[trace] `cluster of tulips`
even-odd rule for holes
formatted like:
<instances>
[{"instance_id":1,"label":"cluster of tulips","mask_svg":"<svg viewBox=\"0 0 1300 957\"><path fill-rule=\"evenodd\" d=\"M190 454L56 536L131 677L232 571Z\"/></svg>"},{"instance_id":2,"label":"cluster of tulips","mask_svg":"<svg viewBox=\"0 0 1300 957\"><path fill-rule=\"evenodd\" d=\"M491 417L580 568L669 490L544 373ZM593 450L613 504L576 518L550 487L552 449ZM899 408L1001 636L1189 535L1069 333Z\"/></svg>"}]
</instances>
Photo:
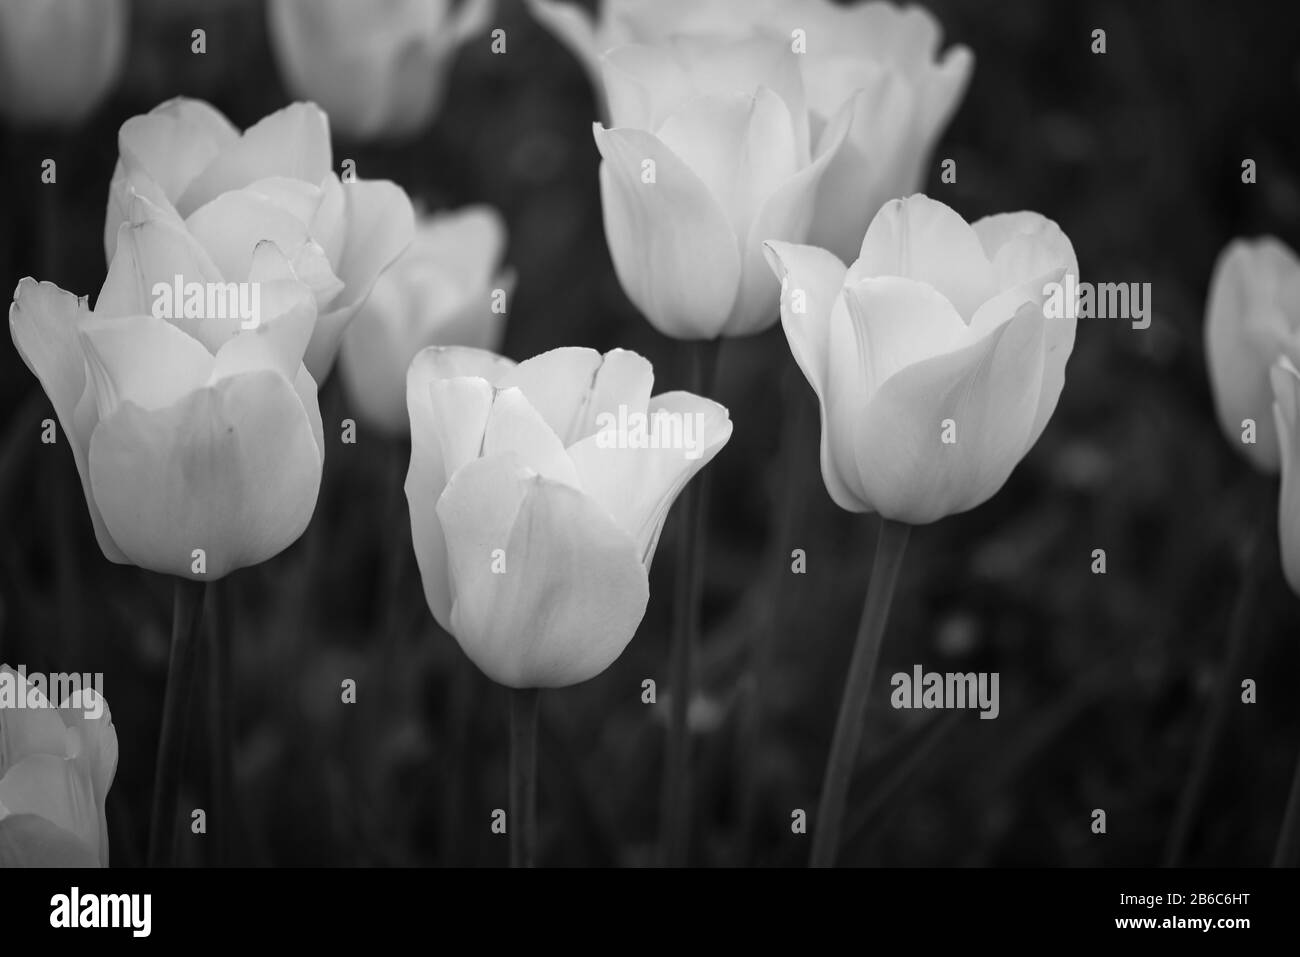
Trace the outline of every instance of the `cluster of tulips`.
<instances>
[{"instance_id":1,"label":"cluster of tulips","mask_svg":"<svg viewBox=\"0 0 1300 957\"><path fill-rule=\"evenodd\" d=\"M272 558L300 537L311 520L331 441L316 394L338 359L347 398L367 428L411 440L405 488L415 555L431 615L488 677L512 690L510 841L515 863L534 862L536 692L596 678L632 641L649 603L649 571L669 510L683 496L669 741L666 860L680 863L691 651L698 626L704 492L695 477L729 442L730 413L706 394L653 391L654 369L633 351L560 347L517 363L498 354L513 275L502 263L506 227L490 207L418 216L402 188L335 169L330 126L354 137L405 137L436 111L452 51L490 30L491 4L272 1L268 7L273 45L295 102L241 132L207 103L177 98L122 123L104 230L107 275L95 301L28 278L18 283L9 317L13 343L48 395L74 459L104 557L177 578L176 620L159 758L154 834L165 850L179 720L204 583ZM823 0L605 1L597 18L564 1L530 0L529 8L589 69L601 115L593 127L606 238L622 289L656 330L697 350L696 392L708 393L719 341L761 332L777 322L821 407L821 472L830 498L845 511L880 515L877 553L814 825L813 864L832 864L891 598L910 527L977 507L996 493L1047 426L1062 390L1077 323L1043 314L1047 288L1080 271L1068 236L1048 217L1016 211L968 222L945 204L915 192L927 176L933 146L961 100L974 65L969 49L942 49L937 22L920 8ZM1300 496L1300 376L1293 324L1300 266L1273 244L1230 252L1217 274L1208 334L1224 426L1259 420L1253 459L1283 471L1283 504ZM107 709L93 734L67 735L54 709L0 715L0 855L11 861L108 862L103 809L118 751ZM257 283L261 320L253 329L231 317L155 316L151 290L178 277L205 284ZM696 447L602 440L601 417L630 412L702 422ZM29 16L24 43L0 43L0 76L36 48L40 25ZM1300 588L1300 540L1289 550L1288 577ZM21 22L20 5L0 1L0 19ZM110 19L121 4L101 3L92 16Z\"/></svg>"}]
</instances>

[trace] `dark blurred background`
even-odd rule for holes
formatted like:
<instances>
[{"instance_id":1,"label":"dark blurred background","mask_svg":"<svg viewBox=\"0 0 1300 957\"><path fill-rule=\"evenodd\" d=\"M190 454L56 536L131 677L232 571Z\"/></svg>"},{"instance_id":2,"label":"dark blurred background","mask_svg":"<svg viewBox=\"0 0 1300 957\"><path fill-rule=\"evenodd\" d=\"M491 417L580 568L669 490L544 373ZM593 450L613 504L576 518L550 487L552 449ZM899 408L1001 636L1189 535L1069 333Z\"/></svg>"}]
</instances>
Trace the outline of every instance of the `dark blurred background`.
<instances>
[{"instance_id":1,"label":"dark blurred background","mask_svg":"<svg viewBox=\"0 0 1300 957\"><path fill-rule=\"evenodd\" d=\"M1082 320L1056 417L1003 490L983 507L913 533L879 672L926 670L1000 672L1001 713L896 711L874 693L840 862L891 865L1120 865L1160 863L1215 698L1228 700L1223 735L1183 857L1189 864L1258 865L1270 860L1300 740L1300 604L1279 575L1275 481L1255 476L1217 428L1206 379L1201 324L1211 265L1230 238L1271 232L1300 248L1300 17L1294 3L1008 2L990 5L931 2L949 41L970 45L977 61L968 95L935 155L926 190L967 217L1030 208L1056 219L1074 242L1085 280L1152 282L1155 320L1142 332L1119 320ZM304 538L272 561L237 573L208 591L209 642L194 695L185 806L208 809L209 835L180 841L193 864L503 865L507 839L489 833L492 809L506 806L506 699L435 625L421 594L401 487L409 449L360 431L356 446L337 441L348 407L334 378L321 387L328 443L320 505ZM732 410L736 434L713 465L699 698L693 702L695 864L802 865L811 838L790 832L792 810L813 812L872 555L876 520L836 509L818 474L816 404L778 329L724 346L716 397ZM391 148L335 141L335 167L353 157L361 177L394 179L430 209L490 202L506 215L517 282L504 351L517 360L559 345L633 348L654 362L659 391L685 385L684 356L637 315L615 281L601 227L591 89L577 62L513 0L502 0L493 25L507 29L508 53L493 56L485 35L460 52L443 111L425 136ZM106 562L96 546L67 442L40 444L40 421L53 410L9 343L0 352L0 660L42 671L102 671L122 751L107 809L114 865L142 863L166 663L171 584L160 576ZM134 3L126 75L84 128L62 136L1 128L0 286L30 274L94 298L105 274L101 231L119 124L177 94L208 99L242 128L286 103L258 1ZM548 865L651 863L654 859L668 688L667 655L676 526L671 518L653 570L650 609L634 642L604 675L543 697L540 763L541 862ZM232 669L235 807L215 810L208 685L225 648ZM58 186L39 186L41 158L58 158ZM1222 685L1233 615L1242 639ZM957 159L958 183L939 183L939 161ZM207 29L207 55L190 53L190 30ZM1240 703L1240 680L1258 681L1258 704ZM641 703L642 679L658 681L658 704ZM357 704L340 704L343 679L358 681ZM791 574L791 549L807 551L807 574ZM1106 549L1108 574L1091 574L1093 548ZM1240 182L1245 157L1257 160L1258 184ZM1092 809L1107 811L1107 834L1091 833ZM1089 52L1094 28L1106 29L1107 53Z\"/></svg>"}]
</instances>

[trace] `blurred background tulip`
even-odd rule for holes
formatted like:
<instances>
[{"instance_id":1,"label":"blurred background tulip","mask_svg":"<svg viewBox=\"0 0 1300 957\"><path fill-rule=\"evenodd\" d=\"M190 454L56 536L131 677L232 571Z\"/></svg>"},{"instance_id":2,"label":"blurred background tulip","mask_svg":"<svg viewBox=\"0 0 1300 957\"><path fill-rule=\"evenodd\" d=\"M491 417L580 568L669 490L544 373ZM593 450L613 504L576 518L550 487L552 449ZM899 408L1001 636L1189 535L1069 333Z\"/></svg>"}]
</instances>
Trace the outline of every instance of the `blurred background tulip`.
<instances>
[{"instance_id":1,"label":"blurred background tulip","mask_svg":"<svg viewBox=\"0 0 1300 957\"><path fill-rule=\"evenodd\" d=\"M58 127L76 127L102 100L118 80L127 44L128 5L125 0L0 0L0 115L18 123Z\"/></svg>"},{"instance_id":2,"label":"blurred background tulip","mask_svg":"<svg viewBox=\"0 0 1300 957\"><path fill-rule=\"evenodd\" d=\"M1262 472L1277 473L1280 463L1278 436L1271 411L1279 373L1269 371L1280 356L1300 364L1300 258L1282 242L1270 236L1254 240L1236 239L1221 252L1211 276L1204 330L1206 357L1216 412L1229 443Z\"/></svg>"},{"instance_id":3,"label":"blurred background tulip","mask_svg":"<svg viewBox=\"0 0 1300 957\"><path fill-rule=\"evenodd\" d=\"M1281 487L1278 514L1282 564L1286 579L1295 592L1300 596L1300 430L1300 373L1292 360L1284 355L1270 368L1271 388L1274 397L1273 416L1280 455Z\"/></svg>"},{"instance_id":4,"label":"blurred background tulip","mask_svg":"<svg viewBox=\"0 0 1300 957\"><path fill-rule=\"evenodd\" d=\"M118 765L118 740L107 701L93 688L81 688L56 706L20 672L0 664L0 867L106 867L109 863L109 844L105 805Z\"/></svg>"},{"instance_id":5,"label":"blurred background tulip","mask_svg":"<svg viewBox=\"0 0 1300 957\"><path fill-rule=\"evenodd\" d=\"M333 169L328 117L314 104L297 103L277 111L241 133L221 114L202 100L174 99L124 123L118 135L119 157L111 185L104 234L107 259L112 262L123 235L137 248L134 255L153 258L150 272L167 282L175 273L196 281L238 281L247 277L258 242L271 239L291 260L295 274L312 289L319 315L304 360L318 383L329 373L346 326L364 302L376 278L408 246L414 232L414 214L406 192L391 182L359 179L345 169L346 182Z\"/></svg>"},{"instance_id":6,"label":"blurred background tulip","mask_svg":"<svg viewBox=\"0 0 1300 957\"><path fill-rule=\"evenodd\" d=\"M412 432L412 457L406 484L415 549L429 608L474 663L492 679L511 688L557 687L578 683L601 673L623 650L639 626L648 598L648 572L667 513L686 483L726 444L732 429L726 408L690 393L672 392L650 397L654 371L644 358L623 350L557 349L518 364L480 350L434 347L419 353L408 372L407 390ZM627 433L620 442L603 416L628 419L662 414L684 427L682 443L647 447Z\"/></svg>"},{"instance_id":7,"label":"blurred background tulip","mask_svg":"<svg viewBox=\"0 0 1300 957\"><path fill-rule=\"evenodd\" d=\"M578 56L599 92L604 88L600 57L625 43L661 44L676 36L740 38L765 35L788 46L796 55L802 74L814 140L844 105L851 102L853 115L846 147L835 154L818 187L815 218L808 240L846 260L853 256L869 221L885 201L914 192L923 185L932 150L965 93L975 61L969 48L958 44L939 56L942 32L938 20L924 8L874 1L845 4L816 0L602 0L595 17L570 0L528 0L534 15Z\"/></svg>"},{"instance_id":8,"label":"blurred background tulip","mask_svg":"<svg viewBox=\"0 0 1300 957\"><path fill-rule=\"evenodd\" d=\"M1079 273L1071 242L1054 222L1032 212L992 215L969 225L948 206L919 194L883 206L864 237L859 257L848 269L827 250L771 242L771 266L782 279L781 318L793 355L818 397L822 411L822 473L834 502L850 511L873 511L898 522L921 524L977 506L993 495L1041 434L1059 398L1075 333L1075 319L1044 316L1045 285Z\"/></svg>"},{"instance_id":9,"label":"blurred background tulip","mask_svg":"<svg viewBox=\"0 0 1300 957\"><path fill-rule=\"evenodd\" d=\"M123 238L93 313L84 298L27 278L18 285L10 312L10 330L15 346L44 388L72 451L99 544L107 559L185 578L212 580L277 554L301 535L313 512L320 483L324 446L315 383L301 362L317 317L311 289L292 278L287 259L270 242L259 245L251 280L259 284L262 315L259 327L243 331L236 320L159 318L145 292L187 251L183 229L149 220L139 227L123 227Z\"/></svg>"},{"instance_id":10,"label":"blurred background tulip","mask_svg":"<svg viewBox=\"0 0 1300 957\"><path fill-rule=\"evenodd\" d=\"M500 214L492 207L478 206L419 218L415 239L398 261L379 278L366 303L347 328L340 354L340 374L350 405L366 423L392 436L409 434L405 381L406 370L417 353L429 345L456 345L496 351L501 347L509 298L514 288L514 273L500 270L506 244L506 226Z\"/></svg>"},{"instance_id":11,"label":"blurred background tulip","mask_svg":"<svg viewBox=\"0 0 1300 957\"><path fill-rule=\"evenodd\" d=\"M660 333L682 339L705 340L758 333L775 323L777 287L762 260L762 242L768 238L802 242L811 223L817 185L836 152L842 148L850 119L848 104L814 141L796 56L783 41L763 38L735 41L677 38L659 46L628 45L612 51L603 59L611 128L595 127L595 139L602 158L600 180L606 236L617 275L630 299Z\"/></svg>"},{"instance_id":12,"label":"blurred background tulip","mask_svg":"<svg viewBox=\"0 0 1300 957\"><path fill-rule=\"evenodd\" d=\"M282 75L294 96L316 101L326 110L339 133L358 140L403 138L418 133L430 123L442 104L447 75L458 47L485 31L494 9L494 0L378 0L361 4L352 0L270 0L267 7L271 37Z\"/></svg>"}]
</instances>

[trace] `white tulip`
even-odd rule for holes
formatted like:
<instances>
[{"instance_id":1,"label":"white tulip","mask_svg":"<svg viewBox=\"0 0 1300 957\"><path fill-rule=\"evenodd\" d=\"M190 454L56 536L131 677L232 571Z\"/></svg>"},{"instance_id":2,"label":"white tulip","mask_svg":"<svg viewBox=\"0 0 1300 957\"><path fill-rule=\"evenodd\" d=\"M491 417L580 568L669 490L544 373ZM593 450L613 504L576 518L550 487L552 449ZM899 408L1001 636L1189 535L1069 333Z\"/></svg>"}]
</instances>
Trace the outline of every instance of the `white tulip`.
<instances>
[{"instance_id":1,"label":"white tulip","mask_svg":"<svg viewBox=\"0 0 1300 957\"><path fill-rule=\"evenodd\" d=\"M119 156L110 191L104 236L107 258L112 263L121 238L148 220L166 221L189 235L182 244L163 239L173 249L175 271L197 281L243 281L247 276L257 245L271 240L292 260L295 274L314 290L319 317L306 357L307 367L319 382L329 373L346 325L359 310L377 277L408 246L414 232L414 214L404 190L390 182L359 179L343 182L333 168L328 119L314 104L297 103L270 115L241 133L217 110L198 100L174 99L124 123L118 135Z\"/></svg>"},{"instance_id":2,"label":"white tulip","mask_svg":"<svg viewBox=\"0 0 1300 957\"><path fill-rule=\"evenodd\" d=\"M404 375L418 351L430 345L461 345L494 351L499 349L504 332L506 302L513 288L513 273L499 271L506 241L506 227L499 213L490 207L480 206L421 218L415 239L402 257L379 278L367 302L348 327L339 356L340 372L351 406L366 422L390 436L409 433Z\"/></svg>"},{"instance_id":3,"label":"white tulip","mask_svg":"<svg viewBox=\"0 0 1300 957\"><path fill-rule=\"evenodd\" d=\"M488 677L510 687L551 687L577 683L600 673L615 660L636 632L648 601L648 571L668 510L686 483L729 439L732 427L725 407L686 392L651 395L653 372L649 363L633 352L556 349L517 365L490 353L473 349L432 347L417 355L406 378L413 450L406 484L415 550L430 610ZM663 422L662 431L619 432L619 423L648 420Z\"/></svg>"},{"instance_id":4,"label":"white tulip","mask_svg":"<svg viewBox=\"0 0 1300 957\"><path fill-rule=\"evenodd\" d=\"M1300 258L1282 242L1270 236L1254 240L1235 240L1221 252L1211 277L1205 326L1206 357L1217 416L1229 442L1262 472L1277 473L1281 462L1277 432L1270 411L1276 394L1270 383L1270 369L1281 355L1300 364Z\"/></svg>"},{"instance_id":5,"label":"white tulip","mask_svg":"<svg viewBox=\"0 0 1300 957\"><path fill-rule=\"evenodd\" d=\"M849 102L853 113L846 146L836 153L818 187L815 215L808 242L828 249L843 259L851 258L868 223L884 201L912 193L923 185L934 146L963 96L975 63L971 50L959 44L940 54L941 30L936 18L922 8L883 2L834 3L829 0L602 0L595 18L569 0L528 0L534 15L571 49L587 69L597 90L615 98L602 75L601 56L625 44L662 45L674 37L742 39L758 36L770 37L796 52L815 135Z\"/></svg>"},{"instance_id":6,"label":"white tulip","mask_svg":"<svg viewBox=\"0 0 1300 957\"><path fill-rule=\"evenodd\" d=\"M443 101L445 82L458 47L485 29L494 10L494 0L463 0L455 6L448 0L271 0L267 8L273 49L292 95L320 102L341 134L358 139L399 138L413 135L427 126Z\"/></svg>"},{"instance_id":7,"label":"white tulip","mask_svg":"<svg viewBox=\"0 0 1300 957\"><path fill-rule=\"evenodd\" d=\"M782 278L781 319L793 355L818 396L822 418L821 465L828 492L838 505L853 512L874 511L894 521L920 525L977 506L995 493L1042 432L1058 400L1075 334L1075 319L1044 317L1047 285L1079 270L1071 244L1056 224L1033 212L989 216L969 225L945 205L918 195L883 206L866 233L858 260L847 268L832 254L816 247L769 243L771 268Z\"/></svg>"}]
</instances>

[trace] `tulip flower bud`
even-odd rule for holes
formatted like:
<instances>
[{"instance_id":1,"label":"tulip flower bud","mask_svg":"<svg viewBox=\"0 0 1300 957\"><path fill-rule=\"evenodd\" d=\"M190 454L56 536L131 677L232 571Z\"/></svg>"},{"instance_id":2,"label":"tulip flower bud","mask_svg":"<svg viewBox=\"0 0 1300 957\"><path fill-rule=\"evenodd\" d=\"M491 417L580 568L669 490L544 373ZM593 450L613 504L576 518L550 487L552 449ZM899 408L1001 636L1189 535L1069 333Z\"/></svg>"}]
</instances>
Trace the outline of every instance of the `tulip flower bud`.
<instances>
[{"instance_id":1,"label":"tulip flower bud","mask_svg":"<svg viewBox=\"0 0 1300 957\"><path fill-rule=\"evenodd\" d=\"M1276 395L1270 384L1270 369L1280 355L1289 357L1293 363L1300 363L1300 258L1276 238L1267 237L1256 240L1235 240L1221 252L1211 277L1205 326L1206 357L1217 416L1230 442L1261 472L1277 473L1280 463L1278 437L1269 408Z\"/></svg>"},{"instance_id":2,"label":"tulip flower bud","mask_svg":"<svg viewBox=\"0 0 1300 957\"><path fill-rule=\"evenodd\" d=\"M302 362L317 319L313 288L298 280L288 257L271 241L258 243L245 285L259 308L255 323L245 322L226 305L212 315L213 294L241 287L223 282L184 225L154 211L122 229L117 251L93 313L82 298L27 278L18 285L10 312L10 333L21 356L45 389L72 450L100 547L109 560L200 580L216 580L232 570L271 558L299 537L312 514L320 482L324 444L314 381ZM185 294L178 305L170 291L174 274Z\"/></svg>"},{"instance_id":3,"label":"tulip flower bud","mask_svg":"<svg viewBox=\"0 0 1300 957\"><path fill-rule=\"evenodd\" d=\"M815 247L768 242L770 264L782 281L781 320L794 357L817 394L822 418L821 465L827 489L837 505L854 512L873 511L898 522L920 524L975 507L993 495L1039 436L1057 403L1075 333L1075 319L1045 317L1044 303L1050 284L1079 273L1072 245L1056 224L1033 212L989 216L970 225L942 203L917 195L887 203L870 223L857 261L847 269L833 254Z\"/></svg>"},{"instance_id":4,"label":"tulip flower bud","mask_svg":"<svg viewBox=\"0 0 1300 957\"><path fill-rule=\"evenodd\" d=\"M617 276L630 299L661 333L682 339L709 339L758 333L775 321L776 286L763 264L761 242L767 238L800 241L808 234L817 184L847 134L851 108L847 105L813 144L796 54L780 41L760 39L731 42L678 38L662 46L624 46L606 55L603 65L613 128L594 127L596 142L603 158L600 174L605 230Z\"/></svg>"},{"instance_id":5,"label":"tulip flower bud","mask_svg":"<svg viewBox=\"0 0 1300 957\"><path fill-rule=\"evenodd\" d=\"M974 64L970 49L957 45L938 57L942 31L934 17L920 7L873 1L843 5L826 0L603 0L596 19L571 1L528 0L534 15L571 49L587 69L596 89L609 97L608 109L620 94L602 77L601 56L625 44L662 45L674 37L742 39L766 36L794 52L802 78L814 139L846 105L852 113L847 143L834 154L817 187L814 217L807 241L847 260L856 254L858 242L874 214L884 202L921 188L934 145L964 95Z\"/></svg>"},{"instance_id":6,"label":"tulip flower bud","mask_svg":"<svg viewBox=\"0 0 1300 957\"><path fill-rule=\"evenodd\" d=\"M307 368L321 382L331 369L346 325L361 307L378 275L408 246L414 231L414 214L404 190L390 182L359 179L350 174L345 183L332 168L328 118L314 104L298 103L282 109L241 133L221 114L203 101L174 99L122 125L118 139L120 155L111 186L105 226L105 252L112 263L121 237L136 235L121 228L151 223L147 234L158 237L161 222L171 227L147 250L138 238L135 244L158 261L168 260L176 272L197 279L231 282L246 279L257 244L269 239L290 258L296 276L311 287L319 316L306 355Z\"/></svg>"},{"instance_id":7,"label":"tulip flower bud","mask_svg":"<svg viewBox=\"0 0 1300 957\"><path fill-rule=\"evenodd\" d=\"M425 129L442 103L445 83L455 52L462 44L485 29L494 9L494 0L462 0L454 6L450 0L383 0L361 3L350 0L272 0L267 7L271 40L281 71L293 95L321 103L342 135L362 140L408 137Z\"/></svg>"},{"instance_id":8,"label":"tulip flower bud","mask_svg":"<svg viewBox=\"0 0 1300 957\"><path fill-rule=\"evenodd\" d=\"M0 114L16 122L55 126L76 126L97 106L117 80L125 54L128 11L125 0L40 0L0 0Z\"/></svg>"},{"instance_id":9,"label":"tulip flower bud","mask_svg":"<svg viewBox=\"0 0 1300 957\"><path fill-rule=\"evenodd\" d=\"M0 664L0 868L14 866L107 867L110 857L104 805L118 764L118 741L107 702L93 688L79 688L57 707L20 672Z\"/></svg>"},{"instance_id":10,"label":"tulip flower bud","mask_svg":"<svg viewBox=\"0 0 1300 957\"><path fill-rule=\"evenodd\" d=\"M485 206L421 218L412 246L378 279L365 306L349 325L340 354L340 371L351 405L368 424L391 436L410 433L406 404L405 374L417 352L430 345L459 345L490 350L499 348L504 332L506 302L514 283L513 273L498 273L506 241L505 225L497 211Z\"/></svg>"},{"instance_id":11,"label":"tulip flower bud","mask_svg":"<svg viewBox=\"0 0 1300 957\"><path fill-rule=\"evenodd\" d=\"M686 392L651 395L652 366L633 352L565 348L545 353L518 365L480 349L432 347L417 354L406 377L413 449L406 485L415 550L430 610L476 665L495 681L515 688L564 686L592 678L616 659L639 626L648 598L648 572L667 512L686 483L730 438L731 425L726 408Z\"/></svg>"}]
</instances>

